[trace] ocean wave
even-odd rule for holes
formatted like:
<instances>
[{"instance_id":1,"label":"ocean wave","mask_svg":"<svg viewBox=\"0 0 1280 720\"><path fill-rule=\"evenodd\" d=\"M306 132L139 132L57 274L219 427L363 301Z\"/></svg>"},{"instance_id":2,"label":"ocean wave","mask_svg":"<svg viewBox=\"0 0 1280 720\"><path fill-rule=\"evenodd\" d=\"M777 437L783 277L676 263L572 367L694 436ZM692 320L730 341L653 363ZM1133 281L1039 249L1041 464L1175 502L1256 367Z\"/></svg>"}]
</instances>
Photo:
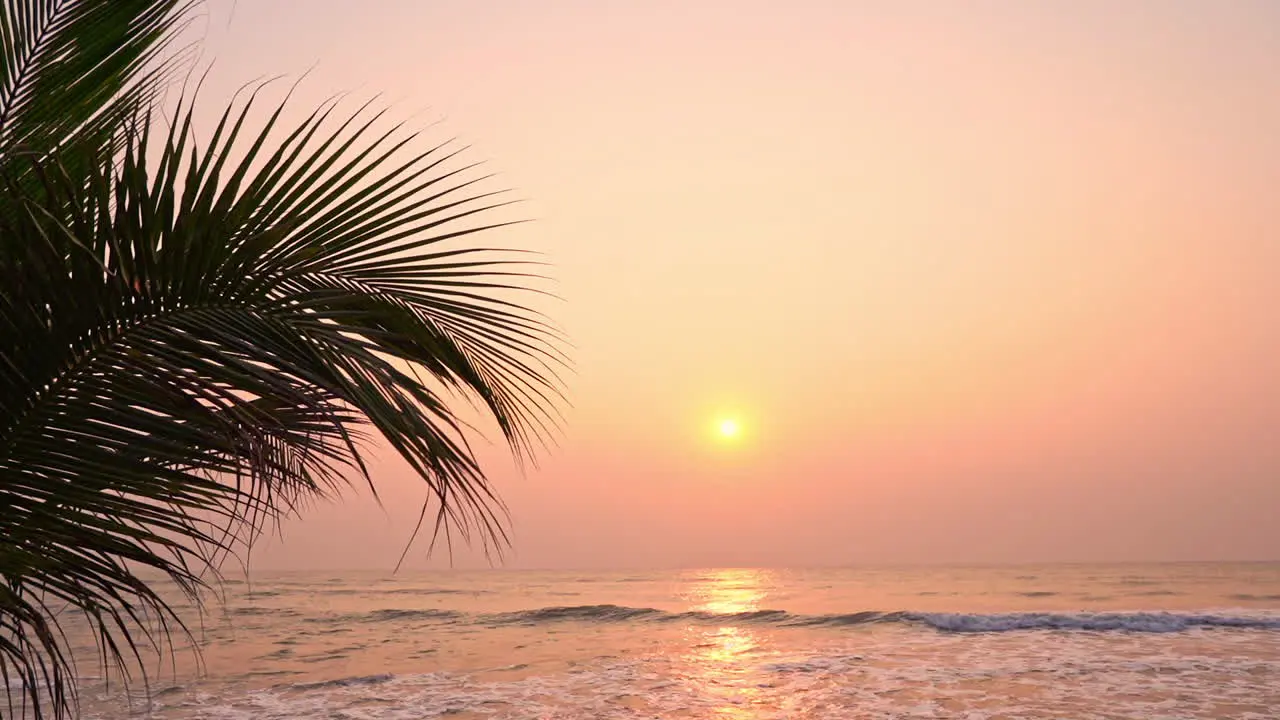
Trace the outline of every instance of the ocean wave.
<instances>
[{"instance_id":1,"label":"ocean wave","mask_svg":"<svg viewBox=\"0 0 1280 720\"><path fill-rule=\"evenodd\" d=\"M862 611L854 613L818 615L789 615L787 620L781 624L798 627L851 626L885 622L901 622L905 617L905 613L899 612Z\"/></svg>"},{"instance_id":2,"label":"ocean wave","mask_svg":"<svg viewBox=\"0 0 1280 720\"><path fill-rule=\"evenodd\" d=\"M1241 593L1228 596L1232 600L1256 602L1257 601L1280 601L1280 594L1257 594Z\"/></svg>"},{"instance_id":3,"label":"ocean wave","mask_svg":"<svg viewBox=\"0 0 1280 720\"><path fill-rule=\"evenodd\" d=\"M459 618L461 614L455 611L447 610L421 609L380 609L362 615L359 619L369 622L379 622L409 620L424 620L428 619L441 620L450 620Z\"/></svg>"},{"instance_id":4,"label":"ocean wave","mask_svg":"<svg viewBox=\"0 0 1280 720\"><path fill-rule=\"evenodd\" d=\"M276 616L297 615L298 612L284 609L256 606L244 606L230 609L232 615L243 617Z\"/></svg>"},{"instance_id":5,"label":"ocean wave","mask_svg":"<svg viewBox=\"0 0 1280 720\"><path fill-rule=\"evenodd\" d=\"M654 608L641 608L604 604L595 605L546 607L538 609L488 615L484 619L493 624L535 624L552 621L571 621L576 620L610 622L621 622L644 619L660 619L671 614Z\"/></svg>"},{"instance_id":6,"label":"ocean wave","mask_svg":"<svg viewBox=\"0 0 1280 720\"><path fill-rule=\"evenodd\" d=\"M395 679L394 675L387 673L374 675L349 677L309 683L297 683L289 685L289 688L297 690L311 690L365 686L383 684Z\"/></svg>"},{"instance_id":7,"label":"ocean wave","mask_svg":"<svg viewBox=\"0 0 1280 720\"><path fill-rule=\"evenodd\" d=\"M704 624L720 623L771 625L785 627L822 627L855 626L885 623L924 625L940 632L957 633L985 633L1044 630L1067 631L1165 633L1205 628L1280 630L1280 615L1239 615L1162 612L1098 612L1064 613L1023 612L1011 613L939 613L866 611L851 613L812 615L796 614L781 610L761 610L732 613L716 613L699 611L669 612L654 608L611 605L584 605L580 606L560 606L482 616L480 622L496 625L536 625L555 622L625 623L630 622L662 623L685 622Z\"/></svg>"},{"instance_id":8,"label":"ocean wave","mask_svg":"<svg viewBox=\"0 0 1280 720\"><path fill-rule=\"evenodd\" d=\"M1000 632L1038 630L1111 631L1154 633L1178 632L1200 628L1223 628L1280 630L1280 617L1159 612L1155 613L1013 613L991 614L937 613L906 613L903 617L908 620L922 623L941 631L950 632Z\"/></svg>"},{"instance_id":9,"label":"ocean wave","mask_svg":"<svg viewBox=\"0 0 1280 720\"><path fill-rule=\"evenodd\" d=\"M384 608L362 613L340 614L327 614L305 618L301 621L312 624L333 625L349 623L374 623L421 620L440 620L455 621L464 617L463 613L451 610Z\"/></svg>"}]
</instances>

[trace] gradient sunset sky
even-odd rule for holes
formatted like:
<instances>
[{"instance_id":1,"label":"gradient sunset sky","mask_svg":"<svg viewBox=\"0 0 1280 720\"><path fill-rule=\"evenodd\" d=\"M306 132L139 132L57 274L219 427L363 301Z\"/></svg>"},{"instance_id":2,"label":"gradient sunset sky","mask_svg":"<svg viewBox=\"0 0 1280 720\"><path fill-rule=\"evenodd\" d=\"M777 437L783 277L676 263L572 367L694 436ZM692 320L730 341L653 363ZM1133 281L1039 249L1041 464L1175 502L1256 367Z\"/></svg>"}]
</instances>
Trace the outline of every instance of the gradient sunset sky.
<instances>
[{"instance_id":1,"label":"gradient sunset sky","mask_svg":"<svg viewBox=\"0 0 1280 720\"><path fill-rule=\"evenodd\" d=\"M307 0L210 0L198 27L213 70L201 96L212 113L243 83L271 75L308 76L296 94L299 114L339 91L364 99L380 93L392 116L464 141L524 198L533 223L501 237L508 244L546 251L562 302L549 307L575 345L561 445L521 476L496 442L484 458L513 516L510 567L796 566L868 563L1240 559L1280 559L1280 74L1280 4L1266 0L786 0ZM354 490L345 502L316 508L255 549L254 568L391 568L407 540L425 491L387 451L375 465L385 507ZM736 416L743 431L732 443L715 439L714 421ZM407 566L444 566L420 542ZM483 563L471 553L455 552L459 566Z\"/></svg>"}]
</instances>

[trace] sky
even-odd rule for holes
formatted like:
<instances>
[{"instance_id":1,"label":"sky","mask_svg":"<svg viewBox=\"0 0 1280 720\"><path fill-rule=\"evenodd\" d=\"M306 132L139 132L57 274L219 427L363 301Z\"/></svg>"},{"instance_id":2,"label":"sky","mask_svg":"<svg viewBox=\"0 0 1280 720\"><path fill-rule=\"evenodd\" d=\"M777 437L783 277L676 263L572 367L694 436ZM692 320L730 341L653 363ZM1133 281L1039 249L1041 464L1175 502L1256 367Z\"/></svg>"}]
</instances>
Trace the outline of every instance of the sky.
<instances>
[{"instance_id":1,"label":"sky","mask_svg":"<svg viewBox=\"0 0 1280 720\"><path fill-rule=\"evenodd\" d=\"M1280 5L1266 0L968 0L367 0L361 1L210 0L196 25L213 68L200 97L216 113L242 84L269 76L306 77L293 97L299 114L338 92L378 102L431 137L457 137L524 198L533 222L501 237L509 245L546 252L559 301L548 308L573 343L563 430L536 466L521 473L495 440L480 453L511 514L510 568L605 568L1164 560L1280 559L1280 319L1272 277L1280 268L1280 75ZM250 565L263 569L393 568L409 538L426 490L386 449L372 463L382 504L360 490L309 510L254 547ZM464 547L431 556L424 541L411 547L406 567L476 566L486 561ZM728 417L741 424L735 439L716 438L715 423Z\"/></svg>"}]
</instances>

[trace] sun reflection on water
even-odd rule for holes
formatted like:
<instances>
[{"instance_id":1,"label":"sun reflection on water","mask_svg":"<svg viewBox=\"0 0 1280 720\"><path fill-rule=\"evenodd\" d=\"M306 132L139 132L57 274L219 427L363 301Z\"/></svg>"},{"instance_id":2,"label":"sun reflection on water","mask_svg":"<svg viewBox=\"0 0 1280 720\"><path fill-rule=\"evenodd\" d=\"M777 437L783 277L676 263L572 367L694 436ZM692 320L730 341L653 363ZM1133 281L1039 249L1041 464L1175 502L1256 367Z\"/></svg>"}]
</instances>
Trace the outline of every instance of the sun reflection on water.
<instances>
[{"instance_id":1,"label":"sun reflection on water","mask_svg":"<svg viewBox=\"0 0 1280 720\"><path fill-rule=\"evenodd\" d=\"M761 700L761 689L749 679L757 658L768 643L759 629L751 628L745 614L767 609L763 604L773 583L773 574L768 570L734 569L712 571L701 574L694 582L686 596L690 611L723 616L717 627L709 628L704 625L692 625L687 629L691 645L683 658L687 681L696 686L699 693L714 703L714 711L719 718L749 718L755 716L754 708Z\"/></svg>"},{"instance_id":2,"label":"sun reflection on water","mask_svg":"<svg viewBox=\"0 0 1280 720\"><path fill-rule=\"evenodd\" d=\"M691 610L725 615L752 612L762 609L761 602L767 595L767 586L773 575L767 570L744 569L710 571L704 573L695 581L686 598L691 604Z\"/></svg>"}]
</instances>

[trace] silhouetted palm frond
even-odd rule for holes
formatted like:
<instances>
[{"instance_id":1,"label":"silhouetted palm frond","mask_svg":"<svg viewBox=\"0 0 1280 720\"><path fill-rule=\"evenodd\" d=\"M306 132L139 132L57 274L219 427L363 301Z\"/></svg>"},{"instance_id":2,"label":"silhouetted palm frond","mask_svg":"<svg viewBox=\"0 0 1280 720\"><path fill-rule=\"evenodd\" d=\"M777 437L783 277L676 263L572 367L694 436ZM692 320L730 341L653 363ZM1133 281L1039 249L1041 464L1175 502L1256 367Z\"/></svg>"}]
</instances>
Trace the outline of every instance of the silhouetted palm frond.
<instances>
[{"instance_id":1,"label":"silhouetted palm frond","mask_svg":"<svg viewBox=\"0 0 1280 720\"><path fill-rule=\"evenodd\" d=\"M80 145L99 149L120 141L121 123L149 106L165 90L174 71L183 65L184 53L172 53L172 45L191 16L196 0L6 0L0 9L0 163L12 162L25 151L43 154L57 148L64 149L63 163L73 164L80 159L67 150Z\"/></svg>"},{"instance_id":2,"label":"silhouetted palm frond","mask_svg":"<svg viewBox=\"0 0 1280 720\"><path fill-rule=\"evenodd\" d=\"M126 2L136 13L128 24L107 9L113 2L7 2L3 23L5 60L0 107L0 490L0 674L7 682L10 714L65 716L74 706L74 668L62 630L69 614L87 621L99 642L101 660L126 669L182 620L147 572L159 573L196 598L208 567L302 499L328 493L363 471L364 435L380 435L425 479L435 499L437 529L505 541L500 504L468 446L458 398L476 398L519 454L536 444L554 424L559 338L521 299L531 290L529 262L510 252L467 244L472 236L509 223L492 213L505 204L448 145L420 149L420 137L383 125L366 107L344 115L328 103L295 126L284 126L282 105L250 132L253 98L229 107L208 142L196 143L190 101L183 101L165 130L146 110L166 65L155 56L188 6L183 2ZM111 79L102 95L56 95L52 86L75 88L97 76ZM30 47L34 30L51 25L71 50ZM37 58L34 87L12 79L25 58ZM110 43L95 40L94 27L117 30ZM77 109L60 115L58 97L71 99ZM152 638L145 629L158 622L162 634ZM48 62L79 66L55 72ZM76 53L104 56L96 65Z\"/></svg>"}]
</instances>

